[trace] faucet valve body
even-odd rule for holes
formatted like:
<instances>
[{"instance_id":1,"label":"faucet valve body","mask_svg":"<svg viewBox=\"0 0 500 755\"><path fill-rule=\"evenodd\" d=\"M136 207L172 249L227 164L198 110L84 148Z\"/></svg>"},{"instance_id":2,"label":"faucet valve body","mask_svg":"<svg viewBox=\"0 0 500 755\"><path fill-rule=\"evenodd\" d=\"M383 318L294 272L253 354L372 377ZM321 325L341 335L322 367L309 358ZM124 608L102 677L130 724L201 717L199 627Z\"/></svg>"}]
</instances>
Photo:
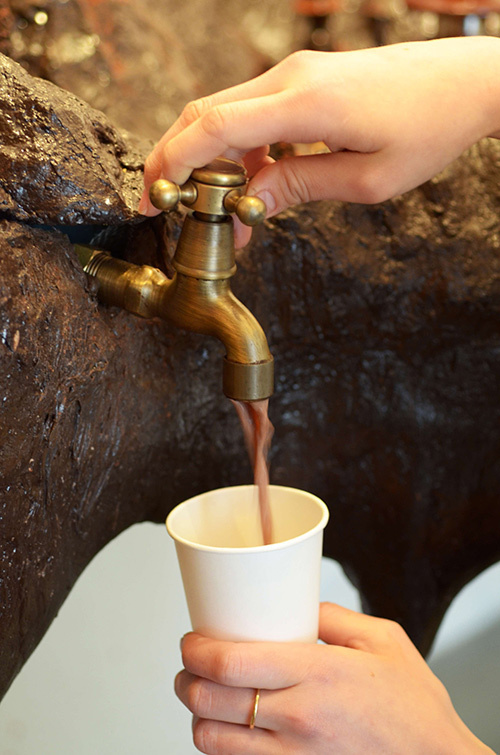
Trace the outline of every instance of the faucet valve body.
<instances>
[{"instance_id":1,"label":"faucet valve body","mask_svg":"<svg viewBox=\"0 0 500 755\"><path fill-rule=\"evenodd\" d=\"M235 212L243 224L254 227L266 218L266 206L260 198L244 195L247 181L245 169L239 163L223 158L218 158L205 167L193 171L188 182L181 186L164 179L160 179L153 183L150 189L150 198L153 205L159 209L167 211L172 209L180 202L209 221L217 221Z\"/></svg>"},{"instance_id":2,"label":"faucet valve body","mask_svg":"<svg viewBox=\"0 0 500 755\"><path fill-rule=\"evenodd\" d=\"M253 227L266 218L266 206L260 198L245 195L247 176L243 166L226 158L218 158L208 165L193 171L189 180L182 187L161 178L150 187L150 198L153 206L165 211L171 210L180 202L191 210L184 223L173 263L176 273L207 281L222 281L230 278L236 271L234 248L233 225L230 214L235 213L242 223ZM255 319L227 289L231 301L238 302L238 307L230 307L227 319L221 311L217 336L226 344L227 352L223 368L223 392L231 398L242 400L256 400L269 397L273 391L274 373L273 362L264 333Z\"/></svg>"}]
</instances>

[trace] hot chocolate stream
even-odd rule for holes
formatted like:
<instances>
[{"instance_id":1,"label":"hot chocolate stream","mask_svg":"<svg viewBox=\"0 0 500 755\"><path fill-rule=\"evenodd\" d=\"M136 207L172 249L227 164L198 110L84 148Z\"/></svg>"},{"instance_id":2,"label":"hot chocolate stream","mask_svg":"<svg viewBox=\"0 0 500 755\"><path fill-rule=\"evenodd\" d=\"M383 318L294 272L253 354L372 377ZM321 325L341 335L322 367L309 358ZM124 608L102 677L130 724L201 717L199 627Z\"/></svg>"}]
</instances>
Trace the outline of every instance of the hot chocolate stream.
<instances>
[{"instance_id":1,"label":"hot chocolate stream","mask_svg":"<svg viewBox=\"0 0 500 755\"><path fill-rule=\"evenodd\" d=\"M249 402L232 401L235 407L241 422L247 448L254 471L254 484L258 487L259 506L263 539L264 544L269 544L273 542L272 520L270 509L268 488L269 482L268 459L268 453L274 429L268 417L268 409L269 399Z\"/></svg>"}]
</instances>

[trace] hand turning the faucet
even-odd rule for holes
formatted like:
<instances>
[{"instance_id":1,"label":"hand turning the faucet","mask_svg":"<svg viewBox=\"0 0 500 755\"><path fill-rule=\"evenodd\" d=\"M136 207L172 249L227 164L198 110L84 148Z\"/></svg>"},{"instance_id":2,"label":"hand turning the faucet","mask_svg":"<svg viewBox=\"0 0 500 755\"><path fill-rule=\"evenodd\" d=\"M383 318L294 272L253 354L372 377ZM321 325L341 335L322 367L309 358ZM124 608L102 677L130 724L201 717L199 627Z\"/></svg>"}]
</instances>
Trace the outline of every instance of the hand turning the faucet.
<instances>
[{"instance_id":1,"label":"hand turning the faucet","mask_svg":"<svg viewBox=\"0 0 500 755\"><path fill-rule=\"evenodd\" d=\"M182 184L194 169L221 155L243 161L251 178L248 192L264 199L270 217L293 204L322 198L373 204L408 191L436 174L482 136L500 136L500 40L486 36L406 43L352 52L327 53L304 51L292 55L256 79L190 103L152 151L145 165L145 190L139 210L148 215L156 214L146 195L152 182L161 176ZM280 142L324 142L331 153L292 157L275 162L269 155L269 144ZM252 230L236 225L236 246L247 244Z\"/></svg>"}]
</instances>

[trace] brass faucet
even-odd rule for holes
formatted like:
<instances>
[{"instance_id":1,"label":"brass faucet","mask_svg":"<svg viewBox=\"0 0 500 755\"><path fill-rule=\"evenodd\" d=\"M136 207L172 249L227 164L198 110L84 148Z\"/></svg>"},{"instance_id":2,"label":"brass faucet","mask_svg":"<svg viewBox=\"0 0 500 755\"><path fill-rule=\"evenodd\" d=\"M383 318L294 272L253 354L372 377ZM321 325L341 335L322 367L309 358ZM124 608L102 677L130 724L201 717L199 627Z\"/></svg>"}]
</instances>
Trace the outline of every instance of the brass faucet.
<instances>
[{"instance_id":1,"label":"brass faucet","mask_svg":"<svg viewBox=\"0 0 500 755\"><path fill-rule=\"evenodd\" d=\"M150 195L152 204L159 209L170 210L180 201L191 210L186 216L173 260L174 276L171 280L155 267L136 265L114 258L109 253L87 246L75 245L84 271L99 280L98 297L101 302L118 306L143 317L159 317L184 329L217 337L227 349L223 364L223 391L229 397L236 400L253 401L269 397L273 391L273 362L263 330L253 315L233 294L230 287L230 278L236 271L234 247L233 221L230 215L234 211L243 223L252 226L264 220L267 209L261 199L244 195L247 179L243 166L226 158L219 158L203 168L195 170L186 184L180 187L170 181L158 180L151 186Z\"/></svg>"}]
</instances>

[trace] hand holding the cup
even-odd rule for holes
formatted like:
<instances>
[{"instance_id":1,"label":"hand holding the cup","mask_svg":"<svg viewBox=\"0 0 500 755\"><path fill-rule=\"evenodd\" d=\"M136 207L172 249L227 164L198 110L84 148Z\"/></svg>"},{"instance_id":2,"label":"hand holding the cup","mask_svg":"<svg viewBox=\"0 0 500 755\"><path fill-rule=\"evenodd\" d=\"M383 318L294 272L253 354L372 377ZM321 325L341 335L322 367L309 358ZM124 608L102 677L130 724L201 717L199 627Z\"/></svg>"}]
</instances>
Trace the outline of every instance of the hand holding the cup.
<instances>
[{"instance_id":1,"label":"hand holding the cup","mask_svg":"<svg viewBox=\"0 0 500 755\"><path fill-rule=\"evenodd\" d=\"M305 753L347 755L366 753L373 755L427 755L448 753L455 755L492 754L491 750L473 735L456 713L446 691L399 625L386 620L365 616L329 603L320 605L320 638L327 644L271 643L232 643L209 639L195 633L186 635L182 643L184 670L177 675L175 685L177 695L193 714L193 736L196 747L203 753L222 755L262 755ZM248 725L255 714L255 729ZM256 689L261 693L256 703Z\"/></svg>"}]
</instances>

